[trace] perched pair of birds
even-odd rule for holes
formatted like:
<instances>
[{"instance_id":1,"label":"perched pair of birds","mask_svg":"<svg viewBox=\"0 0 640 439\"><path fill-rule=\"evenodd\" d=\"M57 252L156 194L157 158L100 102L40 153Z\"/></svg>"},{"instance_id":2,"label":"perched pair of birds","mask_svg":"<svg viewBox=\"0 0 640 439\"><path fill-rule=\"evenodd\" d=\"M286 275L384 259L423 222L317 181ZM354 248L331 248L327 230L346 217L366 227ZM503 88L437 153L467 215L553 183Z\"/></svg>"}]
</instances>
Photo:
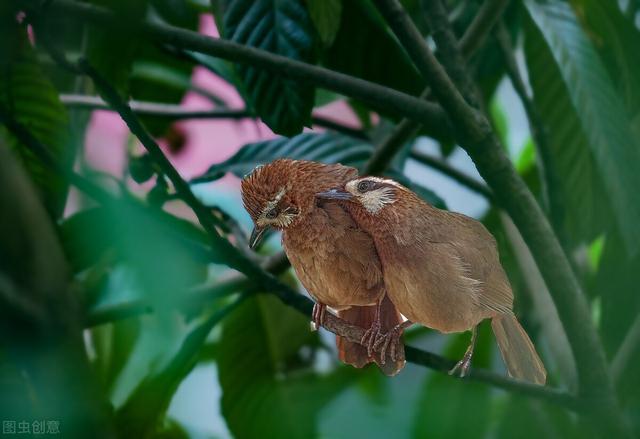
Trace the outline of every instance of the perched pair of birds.
<instances>
[{"instance_id":1,"label":"perched pair of birds","mask_svg":"<svg viewBox=\"0 0 640 439\"><path fill-rule=\"evenodd\" d=\"M337 336L339 359L358 368L375 361L385 374L394 375L404 367L404 351L401 338L404 329L414 322L446 333L472 330L471 342L463 357L452 370L464 376L470 367L479 323L489 317L509 376L538 384L545 384L546 371L532 343L512 312L513 294L507 277L500 263L495 240L481 223L464 215L435 208L395 181L373 177L359 177L356 169L336 164L330 165L308 161L281 159L257 168L241 182L243 201L255 224L249 245L255 246L268 228L281 229L284 249L301 282L316 302L312 318L316 327L322 325L327 306L336 310L339 317L366 330L361 343L354 343Z\"/></svg>"}]
</instances>

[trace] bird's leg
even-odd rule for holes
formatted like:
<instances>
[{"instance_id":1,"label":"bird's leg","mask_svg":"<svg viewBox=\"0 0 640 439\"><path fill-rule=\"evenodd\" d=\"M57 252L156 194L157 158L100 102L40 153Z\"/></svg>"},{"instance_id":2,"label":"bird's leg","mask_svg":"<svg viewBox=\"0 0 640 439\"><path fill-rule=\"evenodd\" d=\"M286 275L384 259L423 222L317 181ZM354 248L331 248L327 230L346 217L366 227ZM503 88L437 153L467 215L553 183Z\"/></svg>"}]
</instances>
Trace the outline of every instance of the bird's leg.
<instances>
[{"instance_id":1,"label":"bird's leg","mask_svg":"<svg viewBox=\"0 0 640 439\"><path fill-rule=\"evenodd\" d=\"M379 300L376 306L375 315L374 320L370 328L366 330L361 340L360 344L367 347L367 354L370 358L373 354L375 341L376 341L380 333L381 323L381 305L384 298L384 294Z\"/></svg>"},{"instance_id":2,"label":"bird's leg","mask_svg":"<svg viewBox=\"0 0 640 439\"><path fill-rule=\"evenodd\" d=\"M460 371L460 377L464 377L468 374L477 339L477 328L475 325L472 329L471 341L461 360L449 371L449 375L453 375Z\"/></svg>"},{"instance_id":3,"label":"bird's leg","mask_svg":"<svg viewBox=\"0 0 640 439\"><path fill-rule=\"evenodd\" d=\"M377 351L380 347L381 364L385 365L386 352L389 347L390 351L390 356L392 361L403 360L405 358L397 358L397 353L402 351L398 347L401 342L402 344L401 337L405 329L412 325L414 323L408 320L407 320L394 327L388 332L379 336L374 344L374 350Z\"/></svg>"},{"instance_id":4,"label":"bird's leg","mask_svg":"<svg viewBox=\"0 0 640 439\"><path fill-rule=\"evenodd\" d=\"M312 331L316 331L324 324L324 320L326 311L326 305L318 302L317 301L314 305L312 313Z\"/></svg>"}]
</instances>

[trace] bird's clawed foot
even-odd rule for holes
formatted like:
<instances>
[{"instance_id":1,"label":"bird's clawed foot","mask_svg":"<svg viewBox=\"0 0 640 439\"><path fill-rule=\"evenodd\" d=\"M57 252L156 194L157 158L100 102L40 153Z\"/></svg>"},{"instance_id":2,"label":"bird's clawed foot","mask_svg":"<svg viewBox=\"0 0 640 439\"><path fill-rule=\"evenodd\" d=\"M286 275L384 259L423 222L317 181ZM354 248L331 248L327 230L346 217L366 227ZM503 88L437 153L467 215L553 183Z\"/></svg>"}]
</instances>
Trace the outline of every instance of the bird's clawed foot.
<instances>
[{"instance_id":1,"label":"bird's clawed foot","mask_svg":"<svg viewBox=\"0 0 640 439\"><path fill-rule=\"evenodd\" d=\"M311 327L312 331L317 331L320 327L324 325L324 321L326 312L326 305L316 302L314 305L312 313Z\"/></svg>"},{"instance_id":2,"label":"bird's clawed foot","mask_svg":"<svg viewBox=\"0 0 640 439\"><path fill-rule=\"evenodd\" d=\"M453 375L459 373L459 377L463 378L468 375L477 339L477 327L472 327L472 335L470 343L461 360L449 371L449 375Z\"/></svg>"},{"instance_id":3,"label":"bird's clawed foot","mask_svg":"<svg viewBox=\"0 0 640 439\"><path fill-rule=\"evenodd\" d=\"M468 374L471 364L473 352L467 351L461 360L457 362L455 366L449 371L449 375L454 375L459 373L460 378L464 378Z\"/></svg>"},{"instance_id":4,"label":"bird's clawed foot","mask_svg":"<svg viewBox=\"0 0 640 439\"><path fill-rule=\"evenodd\" d=\"M401 338L405 329L413 323L409 321L406 321L395 326L388 332L384 334L380 334L377 336L373 347L375 351L380 351L380 356L381 364L384 365L386 361L386 357L387 349L389 349L389 355L392 361L404 361L404 349L399 348L402 342Z\"/></svg>"},{"instance_id":5,"label":"bird's clawed foot","mask_svg":"<svg viewBox=\"0 0 640 439\"><path fill-rule=\"evenodd\" d=\"M379 319L376 319L370 328L366 330L362 338L360 343L367 348L367 354L369 357L373 356L374 351L374 347L376 342L380 336L380 332L381 326Z\"/></svg>"}]
</instances>

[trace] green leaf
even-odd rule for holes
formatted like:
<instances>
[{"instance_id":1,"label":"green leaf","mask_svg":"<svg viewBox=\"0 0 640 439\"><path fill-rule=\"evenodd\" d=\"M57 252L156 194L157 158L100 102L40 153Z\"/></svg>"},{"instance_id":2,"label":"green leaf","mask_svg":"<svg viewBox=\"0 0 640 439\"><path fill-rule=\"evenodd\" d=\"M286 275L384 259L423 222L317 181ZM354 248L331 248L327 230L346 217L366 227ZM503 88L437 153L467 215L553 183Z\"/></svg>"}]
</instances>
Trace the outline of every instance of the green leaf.
<instances>
[{"instance_id":1,"label":"green leaf","mask_svg":"<svg viewBox=\"0 0 640 439\"><path fill-rule=\"evenodd\" d=\"M161 297L160 292L175 295L179 285L194 284L202 277L205 264L211 261L210 242L204 233L191 223L159 210L154 210L132 203L121 202L111 206L94 208L77 213L63 222L60 228L61 239L65 253L74 271L79 272L95 264L107 249L115 249L121 261L130 264L144 280L142 285L149 288L149 293L155 298ZM162 278L158 277L158 273L163 273Z\"/></svg>"},{"instance_id":2,"label":"green leaf","mask_svg":"<svg viewBox=\"0 0 640 439\"><path fill-rule=\"evenodd\" d=\"M238 43L258 48L297 60L310 63L315 63L314 38L314 30L307 10L301 0L229 0L224 10L224 37ZM309 126L314 99L314 87L291 80L255 67L238 64L236 68L243 85L241 91L247 103L255 112L274 132L285 135L293 135L301 132L303 126Z\"/></svg>"},{"instance_id":3,"label":"green leaf","mask_svg":"<svg viewBox=\"0 0 640 439\"><path fill-rule=\"evenodd\" d=\"M138 39L134 35L133 31L145 14L147 5L147 0L132 1L126 0L90 0L93 4L110 9L118 15L118 20L104 27L89 27L88 34L86 56L92 66L106 79L124 95L129 95L129 77L138 46Z\"/></svg>"},{"instance_id":4,"label":"green leaf","mask_svg":"<svg viewBox=\"0 0 640 439\"><path fill-rule=\"evenodd\" d=\"M490 417L490 390L485 384L456 379L442 373L433 373L427 375L420 398L415 406L414 437L432 437L436 438L461 437L471 438L478 437L484 437L489 425ZM491 337L488 325L484 324L479 328L480 333L474 356L473 366L486 366L489 362L489 358L491 351ZM461 357L469 342L469 334L465 333L451 341L448 354L453 358ZM461 414L464 414L464 422L459 421Z\"/></svg>"},{"instance_id":5,"label":"green leaf","mask_svg":"<svg viewBox=\"0 0 640 439\"><path fill-rule=\"evenodd\" d=\"M59 100L57 91L44 74L27 37L26 28L16 23L15 16L3 14L0 10L0 26L3 30L0 40L0 107L12 117L22 124L40 141L49 148L53 156L65 167L70 167L73 160L73 151L70 145L69 121L66 110ZM57 172L53 172L0 125L0 137L5 137L10 145L17 151L22 161L39 190L46 208L53 217L57 218L62 214L67 192L67 185Z\"/></svg>"},{"instance_id":6,"label":"green leaf","mask_svg":"<svg viewBox=\"0 0 640 439\"><path fill-rule=\"evenodd\" d=\"M340 367L332 374L322 376L313 371L313 357L303 356L300 349L317 344L317 333L310 332L308 318L286 306L270 295L257 295L244 302L240 308L225 320L218 353L218 374L222 391L222 413L234 437L241 438L267 437L308 438L317 436L317 424L321 409L347 386L358 373L354 368Z\"/></svg>"},{"instance_id":7,"label":"green leaf","mask_svg":"<svg viewBox=\"0 0 640 439\"><path fill-rule=\"evenodd\" d=\"M180 103L186 93L191 87L191 80L193 68L193 63L180 57L170 55L156 44L141 40L138 44L133 62L131 66L130 89L132 98L137 100L175 104ZM156 22L165 23L182 28L197 31L198 27L198 14L182 0L151 0L150 5L153 12L148 14ZM156 136L164 136L173 122L170 118L147 115L143 115L141 119L149 131Z\"/></svg>"},{"instance_id":8,"label":"green leaf","mask_svg":"<svg viewBox=\"0 0 640 439\"><path fill-rule=\"evenodd\" d=\"M322 43L326 46L330 46L333 42L340 27L342 8L342 0L306 0L308 10L312 20L320 36Z\"/></svg>"},{"instance_id":9,"label":"green leaf","mask_svg":"<svg viewBox=\"0 0 640 439\"><path fill-rule=\"evenodd\" d=\"M419 95L424 87L425 83L402 48L386 27L384 20L380 16L370 0L343 0L342 23L334 42L324 55L323 63L329 68L390 87L414 95Z\"/></svg>"},{"instance_id":10,"label":"green leaf","mask_svg":"<svg viewBox=\"0 0 640 439\"><path fill-rule=\"evenodd\" d=\"M180 383L186 378L198 361L200 352L211 330L236 307L244 298L239 298L234 302L212 313L189 332L174 358L158 373L148 375L116 413L116 424L121 436L146 438L160 427L160 422L170 403L172 397L178 388Z\"/></svg>"},{"instance_id":11,"label":"green leaf","mask_svg":"<svg viewBox=\"0 0 640 439\"><path fill-rule=\"evenodd\" d=\"M256 166L265 164L279 158L286 158L315 161L325 163L339 163L361 169L371 155L374 149L372 144L359 139L335 133L304 133L289 139L284 137L245 145L233 156L224 162L212 165L205 174L192 180L192 184L214 181L222 177L229 171L240 178L250 173ZM438 207L444 208L445 202L432 191L409 180L397 167L388 170L385 175L412 189L425 200Z\"/></svg>"},{"instance_id":12,"label":"green leaf","mask_svg":"<svg viewBox=\"0 0 640 439\"><path fill-rule=\"evenodd\" d=\"M256 166L270 162L278 158L286 158L315 161L326 163L341 163L348 166L361 167L369 157L374 148L371 144L355 138L333 133L318 134L314 133L304 133L289 139L285 137L245 145L233 156L224 162L212 165L205 174L195 179L192 183L206 182L216 180L230 172L241 178L251 172Z\"/></svg>"},{"instance_id":13,"label":"green leaf","mask_svg":"<svg viewBox=\"0 0 640 439\"><path fill-rule=\"evenodd\" d=\"M638 60L640 44L640 31L631 17L625 17L615 1L585 0L572 0L576 14L598 53L602 58L610 76L615 79L614 85L625 103L628 112L635 123L633 128L635 136L640 136L640 64Z\"/></svg>"},{"instance_id":14,"label":"green leaf","mask_svg":"<svg viewBox=\"0 0 640 439\"><path fill-rule=\"evenodd\" d=\"M94 362L94 367L98 372L104 386L107 391L113 390L115 382L121 372L129 359L139 337L141 329L140 321L137 319L129 319L110 325L105 325L97 327L92 330L92 340L96 353L96 359Z\"/></svg>"},{"instance_id":15,"label":"green leaf","mask_svg":"<svg viewBox=\"0 0 640 439\"><path fill-rule=\"evenodd\" d=\"M530 18L527 22L525 51L536 104L543 119L548 126L552 151L544 155L556 161L544 165L564 177L559 180L562 187L550 189L561 192L567 205L568 230L578 242L590 241L613 222L624 236L628 252L635 253L640 249L640 205L637 201L637 189L640 185L640 145L631 133L631 120L622 100L596 51L584 32L571 8L566 4L555 0L544 4L529 0L526 5ZM613 208L612 213L608 208L608 202Z\"/></svg>"}]
</instances>

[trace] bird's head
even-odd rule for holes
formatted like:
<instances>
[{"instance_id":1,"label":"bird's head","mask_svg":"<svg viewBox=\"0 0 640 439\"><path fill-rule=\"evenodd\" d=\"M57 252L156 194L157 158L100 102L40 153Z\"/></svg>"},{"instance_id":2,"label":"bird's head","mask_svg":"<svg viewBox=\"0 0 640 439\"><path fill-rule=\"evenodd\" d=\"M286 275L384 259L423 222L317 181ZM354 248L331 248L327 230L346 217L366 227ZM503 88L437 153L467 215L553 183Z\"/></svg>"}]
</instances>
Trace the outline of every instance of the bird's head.
<instances>
[{"instance_id":1,"label":"bird's head","mask_svg":"<svg viewBox=\"0 0 640 439\"><path fill-rule=\"evenodd\" d=\"M336 188L315 194L317 197L322 199L339 200L347 202L351 210L366 216L378 216L395 203L403 196L403 193L408 191L405 187L392 180L375 177L364 177L350 180L341 188Z\"/></svg>"},{"instance_id":2,"label":"bird's head","mask_svg":"<svg viewBox=\"0 0 640 439\"><path fill-rule=\"evenodd\" d=\"M320 163L300 160L280 159L259 167L243 179L241 187L243 202L254 223L254 228L249 243L251 248L255 247L260 241L266 230L272 228L283 230L297 225L311 214L316 202L315 193L341 184L358 174L355 169L339 165L327 165Z\"/></svg>"}]
</instances>

